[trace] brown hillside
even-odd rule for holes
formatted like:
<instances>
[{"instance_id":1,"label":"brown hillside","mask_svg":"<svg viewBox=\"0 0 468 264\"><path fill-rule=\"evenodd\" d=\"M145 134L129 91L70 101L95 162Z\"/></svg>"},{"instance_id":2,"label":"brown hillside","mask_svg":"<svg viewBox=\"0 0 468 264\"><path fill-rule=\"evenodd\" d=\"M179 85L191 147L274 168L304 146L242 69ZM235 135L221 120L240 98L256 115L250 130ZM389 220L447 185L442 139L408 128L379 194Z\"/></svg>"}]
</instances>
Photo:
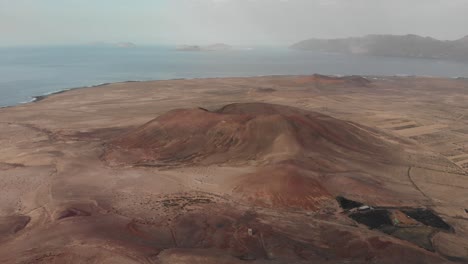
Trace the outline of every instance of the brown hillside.
<instances>
[{"instance_id":1,"label":"brown hillside","mask_svg":"<svg viewBox=\"0 0 468 264\"><path fill-rule=\"evenodd\" d=\"M248 203L266 207L288 209L299 209L315 211L336 205L334 198L319 182L305 172L292 165L284 165L280 166L274 166L262 169L254 173L241 176L237 179L237 184L232 192Z\"/></svg>"},{"instance_id":2,"label":"brown hillside","mask_svg":"<svg viewBox=\"0 0 468 264\"><path fill-rule=\"evenodd\" d=\"M268 164L284 160L295 160L308 163L325 163L339 159L383 161L389 158L391 145L368 129L354 124L317 113L286 106L258 103L230 104L214 112L202 109L185 109L171 111L124 135L110 142L104 157L110 164L118 164L148 166L172 166L196 164L202 165L232 163L253 163Z\"/></svg>"}]
</instances>

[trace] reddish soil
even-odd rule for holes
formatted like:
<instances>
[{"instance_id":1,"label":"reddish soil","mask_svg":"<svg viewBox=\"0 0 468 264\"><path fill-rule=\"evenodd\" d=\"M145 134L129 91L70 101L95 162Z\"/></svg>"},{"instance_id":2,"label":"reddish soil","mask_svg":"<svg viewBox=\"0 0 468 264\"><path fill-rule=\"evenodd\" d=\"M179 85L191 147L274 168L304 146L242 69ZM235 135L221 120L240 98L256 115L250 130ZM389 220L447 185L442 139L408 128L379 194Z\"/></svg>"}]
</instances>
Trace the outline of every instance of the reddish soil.
<instances>
[{"instance_id":1,"label":"reddish soil","mask_svg":"<svg viewBox=\"0 0 468 264\"><path fill-rule=\"evenodd\" d=\"M335 77L315 75L119 83L55 94L36 103L0 109L0 263L129 263L163 264L266 263L351 263L409 263L414 264L467 263L468 227L466 212L468 181L463 169L467 143L467 120L468 81L460 79L371 77ZM373 229L375 212L392 212L385 226ZM339 196L369 207L341 209L336 200ZM437 228L435 215L450 228ZM415 219L407 218L408 212L416 209ZM351 218L358 213L362 213L362 218Z\"/></svg>"},{"instance_id":2,"label":"reddish soil","mask_svg":"<svg viewBox=\"0 0 468 264\"><path fill-rule=\"evenodd\" d=\"M302 171L291 165L284 166L274 166L262 169L257 172L239 177L239 183L234 189L234 193L242 198L252 204L274 208L295 209L314 211L325 209L328 207L336 207L334 198L318 181L314 179L312 175L307 175L307 172Z\"/></svg>"},{"instance_id":3,"label":"reddish soil","mask_svg":"<svg viewBox=\"0 0 468 264\"><path fill-rule=\"evenodd\" d=\"M147 166L169 166L197 164L206 165L214 164L243 163L250 161L263 164L267 164L283 160L308 160L314 158L323 159L327 157L331 159L347 158L356 159L366 159L389 158L388 152L389 145L383 140L366 131L366 128L317 113L286 106L257 103L249 104L231 104L213 112L201 109L191 109L173 110L122 136L110 143L104 156L108 163Z\"/></svg>"}]
</instances>

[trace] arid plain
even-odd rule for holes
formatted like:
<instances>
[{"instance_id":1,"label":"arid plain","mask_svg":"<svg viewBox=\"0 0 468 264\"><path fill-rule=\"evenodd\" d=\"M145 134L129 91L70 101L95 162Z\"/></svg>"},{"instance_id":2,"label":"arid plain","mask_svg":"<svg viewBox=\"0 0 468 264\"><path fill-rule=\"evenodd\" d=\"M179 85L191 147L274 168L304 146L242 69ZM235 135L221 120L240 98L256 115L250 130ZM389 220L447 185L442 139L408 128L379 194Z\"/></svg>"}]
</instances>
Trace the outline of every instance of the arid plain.
<instances>
[{"instance_id":1,"label":"arid plain","mask_svg":"<svg viewBox=\"0 0 468 264\"><path fill-rule=\"evenodd\" d=\"M0 109L0 263L356 263L468 263L468 79L451 79L420 77L335 77L312 75L130 82L76 89L42 98L38 102Z\"/></svg>"}]
</instances>

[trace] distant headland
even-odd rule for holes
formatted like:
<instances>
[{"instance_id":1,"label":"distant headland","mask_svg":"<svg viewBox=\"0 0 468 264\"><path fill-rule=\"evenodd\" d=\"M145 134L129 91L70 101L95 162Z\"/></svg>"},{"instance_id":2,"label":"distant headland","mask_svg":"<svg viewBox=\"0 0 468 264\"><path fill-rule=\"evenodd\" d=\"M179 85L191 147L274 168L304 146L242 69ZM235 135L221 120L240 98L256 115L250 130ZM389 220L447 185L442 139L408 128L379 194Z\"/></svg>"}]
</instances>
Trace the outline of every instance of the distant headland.
<instances>
[{"instance_id":1,"label":"distant headland","mask_svg":"<svg viewBox=\"0 0 468 264\"><path fill-rule=\"evenodd\" d=\"M362 37L357 37L334 39L309 39L293 44L290 48L298 50L305 50L337 53L369 55L399 57L423 58L438 59L463 60L468 60L468 36L457 40L440 40L433 38L420 36L411 34L409 35L369 35Z\"/></svg>"}]
</instances>

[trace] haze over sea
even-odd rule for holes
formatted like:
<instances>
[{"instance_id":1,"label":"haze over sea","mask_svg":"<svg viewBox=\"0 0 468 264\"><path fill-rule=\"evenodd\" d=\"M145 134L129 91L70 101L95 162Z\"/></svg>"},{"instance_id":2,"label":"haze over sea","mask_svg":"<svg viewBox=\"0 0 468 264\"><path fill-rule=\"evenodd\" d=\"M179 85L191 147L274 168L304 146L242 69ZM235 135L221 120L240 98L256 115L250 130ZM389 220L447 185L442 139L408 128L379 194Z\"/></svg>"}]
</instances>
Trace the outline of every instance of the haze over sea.
<instances>
[{"instance_id":1,"label":"haze over sea","mask_svg":"<svg viewBox=\"0 0 468 264\"><path fill-rule=\"evenodd\" d=\"M294 75L318 73L323 74L350 75L409 75L455 77L468 77L468 63L425 59L397 58L330 54L290 50L286 48L259 47L252 49L242 49L227 51L197 52L182 52L168 46L155 46L128 48L84 46L70 46L56 47L22 47L0 48L0 106L9 106L30 101L37 96L72 88L89 86L112 82L156 80L186 78L225 77L241 77L265 75Z\"/></svg>"}]
</instances>

